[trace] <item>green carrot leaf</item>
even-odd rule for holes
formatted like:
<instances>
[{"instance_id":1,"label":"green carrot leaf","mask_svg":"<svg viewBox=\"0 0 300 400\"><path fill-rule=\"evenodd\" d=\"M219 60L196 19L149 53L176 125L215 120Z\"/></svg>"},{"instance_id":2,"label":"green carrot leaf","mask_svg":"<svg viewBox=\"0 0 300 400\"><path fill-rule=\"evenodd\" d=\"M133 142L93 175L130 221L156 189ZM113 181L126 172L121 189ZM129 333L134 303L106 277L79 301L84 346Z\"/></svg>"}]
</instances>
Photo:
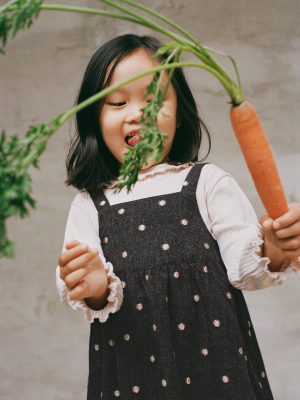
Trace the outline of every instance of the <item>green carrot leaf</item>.
<instances>
[{"instance_id":1,"label":"green carrot leaf","mask_svg":"<svg viewBox=\"0 0 300 400\"><path fill-rule=\"evenodd\" d=\"M7 218L17 215L21 217L28 216L30 208L34 208L36 202L31 196L32 190L31 179L28 170L30 166L38 167L38 162L39 158L45 150L48 141L51 136L62 124L62 114L47 124L40 124L36 126L31 126L23 139L19 138L15 135L8 139L4 130L0 136L0 257L4 255L8 257L13 255L13 244L7 239L6 234L5 222Z\"/></svg>"},{"instance_id":2,"label":"green carrot leaf","mask_svg":"<svg viewBox=\"0 0 300 400\"><path fill-rule=\"evenodd\" d=\"M0 52L4 53L3 49L7 42L8 36L12 39L14 38L19 30L23 30L31 26L34 18L37 18L44 0L15 0L17 1L12 1L5 6L0 9L0 39L2 42L2 47L0 47Z\"/></svg>"}]
</instances>

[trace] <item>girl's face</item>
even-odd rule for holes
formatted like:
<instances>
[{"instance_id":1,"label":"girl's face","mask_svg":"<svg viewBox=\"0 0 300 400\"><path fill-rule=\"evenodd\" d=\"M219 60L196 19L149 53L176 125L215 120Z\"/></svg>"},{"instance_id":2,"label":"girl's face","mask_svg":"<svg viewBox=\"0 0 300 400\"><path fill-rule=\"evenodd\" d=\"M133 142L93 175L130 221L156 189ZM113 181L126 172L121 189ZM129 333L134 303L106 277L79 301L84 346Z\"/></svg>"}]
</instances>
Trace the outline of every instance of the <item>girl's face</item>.
<instances>
[{"instance_id":1,"label":"girl's face","mask_svg":"<svg viewBox=\"0 0 300 400\"><path fill-rule=\"evenodd\" d=\"M145 99L145 90L153 78L153 74L138 79L121 87L107 96L100 117L100 126L103 139L113 156L122 164L123 162L123 154L127 152L126 146L133 146L139 141L140 121L142 115L141 111L151 99L151 96ZM119 62L115 69L111 79L110 86L122 81L134 75L154 67L159 64L156 60L152 60L148 53L144 49L140 49L135 52L127 56ZM158 115L158 123L160 130L168 134L170 140L164 142L165 147L162 154L164 162L167 158L175 135L177 104L176 93L172 85L170 84L163 103L163 106ZM147 168L157 162L151 160L142 168ZM162 83L161 91L167 81L167 74L165 74Z\"/></svg>"}]
</instances>

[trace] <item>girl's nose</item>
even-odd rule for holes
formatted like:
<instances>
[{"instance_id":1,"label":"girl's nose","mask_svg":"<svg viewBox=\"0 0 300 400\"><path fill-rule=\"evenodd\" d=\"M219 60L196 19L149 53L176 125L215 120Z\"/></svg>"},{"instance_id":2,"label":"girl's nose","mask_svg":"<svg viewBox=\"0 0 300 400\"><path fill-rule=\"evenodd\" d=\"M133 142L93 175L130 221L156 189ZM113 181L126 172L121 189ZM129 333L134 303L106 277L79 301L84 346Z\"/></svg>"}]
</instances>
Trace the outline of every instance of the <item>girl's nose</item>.
<instances>
[{"instance_id":1,"label":"girl's nose","mask_svg":"<svg viewBox=\"0 0 300 400\"><path fill-rule=\"evenodd\" d=\"M130 114L125 118L125 122L128 123L139 123L141 119L142 115L142 111L140 110L137 111Z\"/></svg>"}]
</instances>

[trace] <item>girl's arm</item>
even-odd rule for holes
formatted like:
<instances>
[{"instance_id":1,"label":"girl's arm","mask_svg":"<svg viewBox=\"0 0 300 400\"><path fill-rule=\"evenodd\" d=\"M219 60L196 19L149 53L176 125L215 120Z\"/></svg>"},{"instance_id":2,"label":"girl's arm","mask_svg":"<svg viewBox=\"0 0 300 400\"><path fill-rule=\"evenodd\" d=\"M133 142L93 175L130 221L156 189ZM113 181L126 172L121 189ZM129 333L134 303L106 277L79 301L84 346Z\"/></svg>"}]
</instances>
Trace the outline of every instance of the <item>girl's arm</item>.
<instances>
[{"instance_id":1,"label":"girl's arm","mask_svg":"<svg viewBox=\"0 0 300 400\"><path fill-rule=\"evenodd\" d=\"M66 227L63 252L59 262L61 266L57 266L56 277L57 288L62 302L68 305L74 309L81 309L84 313L87 320L92 323L96 317L101 322L105 322L111 313L117 312L121 306L123 299L123 291L120 279L114 274L113 265L105 259L100 241L97 211L87 192L81 192L75 197L70 210ZM72 268L74 269L73 274L70 273ZM68 263L72 264L65 268ZM84 248L79 247L86 244ZM104 281L104 285L100 282ZM67 279L66 281L61 278Z\"/></svg>"},{"instance_id":2,"label":"girl's arm","mask_svg":"<svg viewBox=\"0 0 300 400\"><path fill-rule=\"evenodd\" d=\"M292 263L286 255L279 260L279 272L274 272L268 267L276 256L273 251L272 260L268 258L269 253L265 254L267 242L264 246L264 232L249 201L234 179L216 166L209 164L203 168L197 190L197 198L200 212L207 227L217 241L220 249L221 255L227 270L228 277L232 285L242 290L257 290L273 285L282 283L292 271L300 273L300 262Z\"/></svg>"},{"instance_id":3,"label":"girl's arm","mask_svg":"<svg viewBox=\"0 0 300 400\"><path fill-rule=\"evenodd\" d=\"M272 271L279 271L286 258L297 259L300 255L300 204L295 203L289 205L289 211L279 218L274 221L266 215L262 215L260 222L262 226L264 235L264 244L262 253L264 257L268 257L270 260L269 269Z\"/></svg>"}]
</instances>

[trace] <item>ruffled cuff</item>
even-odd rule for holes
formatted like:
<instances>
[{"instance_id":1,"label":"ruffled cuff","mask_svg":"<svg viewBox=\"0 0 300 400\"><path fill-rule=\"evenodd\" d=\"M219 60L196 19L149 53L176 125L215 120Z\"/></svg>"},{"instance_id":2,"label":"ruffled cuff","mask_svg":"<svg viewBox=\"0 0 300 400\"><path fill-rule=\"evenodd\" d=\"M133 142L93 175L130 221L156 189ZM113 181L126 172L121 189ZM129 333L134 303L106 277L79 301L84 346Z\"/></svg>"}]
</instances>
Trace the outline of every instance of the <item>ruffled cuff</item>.
<instances>
[{"instance_id":1,"label":"ruffled cuff","mask_svg":"<svg viewBox=\"0 0 300 400\"><path fill-rule=\"evenodd\" d=\"M84 311L85 317L88 322L92 323L95 319L99 319L100 322L105 322L108 318L110 313L114 313L118 311L122 305L123 297L123 291L120 280L114 273L112 264L108 262L103 263L108 277L108 289L111 291L107 299L108 303L103 309L99 310L93 310L87 306L84 300L71 300L69 297L70 290L67 287L65 283L60 277L60 271L58 266L56 272L56 278L57 288L60 296L61 302L68 304L71 308L75 310L80 309Z\"/></svg>"},{"instance_id":2,"label":"ruffled cuff","mask_svg":"<svg viewBox=\"0 0 300 400\"><path fill-rule=\"evenodd\" d=\"M287 278L291 273L292 272L296 273L296 274L300 275L300 262L299 258L297 262L293 261L289 258L287 258L284 262L281 268L278 272L273 272L269 270L267 265L264 267L266 272L270 275L271 278L275 279L276 283L276 285L281 285Z\"/></svg>"},{"instance_id":3,"label":"ruffled cuff","mask_svg":"<svg viewBox=\"0 0 300 400\"><path fill-rule=\"evenodd\" d=\"M256 227L256 231L246 243L241 244L242 248L240 258L233 261L233 267L231 271L229 271L228 276L231 283L240 290L259 290L274 285L279 285L283 283L292 271L300 275L300 264L299 260L295 264L291 259L287 258L278 272L273 272L269 270L270 259L267 257L262 257L262 249L264 241L261 227L258 223Z\"/></svg>"},{"instance_id":4,"label":"ruffled cuff","mask_svg":"<svg viewBox=\"0 0 300 400\"><path fill-rule=\"evenodd\" d=\"M300 263L299 258L297 262L293 261L289 258L286 258L279 271L273 272L275 271L270 271L268 267L270 263L270 259L267 257L261 257L263 243L264 243L262 230L260 228L259 233L259 239L256 244L254 251L255 253L254 257L260 257L260 266L262 267L264 272L268 274L271 278L275 280L275 285L281 285L293 271L297 274L300 274Z\"/></svg>"}]
</instances>

